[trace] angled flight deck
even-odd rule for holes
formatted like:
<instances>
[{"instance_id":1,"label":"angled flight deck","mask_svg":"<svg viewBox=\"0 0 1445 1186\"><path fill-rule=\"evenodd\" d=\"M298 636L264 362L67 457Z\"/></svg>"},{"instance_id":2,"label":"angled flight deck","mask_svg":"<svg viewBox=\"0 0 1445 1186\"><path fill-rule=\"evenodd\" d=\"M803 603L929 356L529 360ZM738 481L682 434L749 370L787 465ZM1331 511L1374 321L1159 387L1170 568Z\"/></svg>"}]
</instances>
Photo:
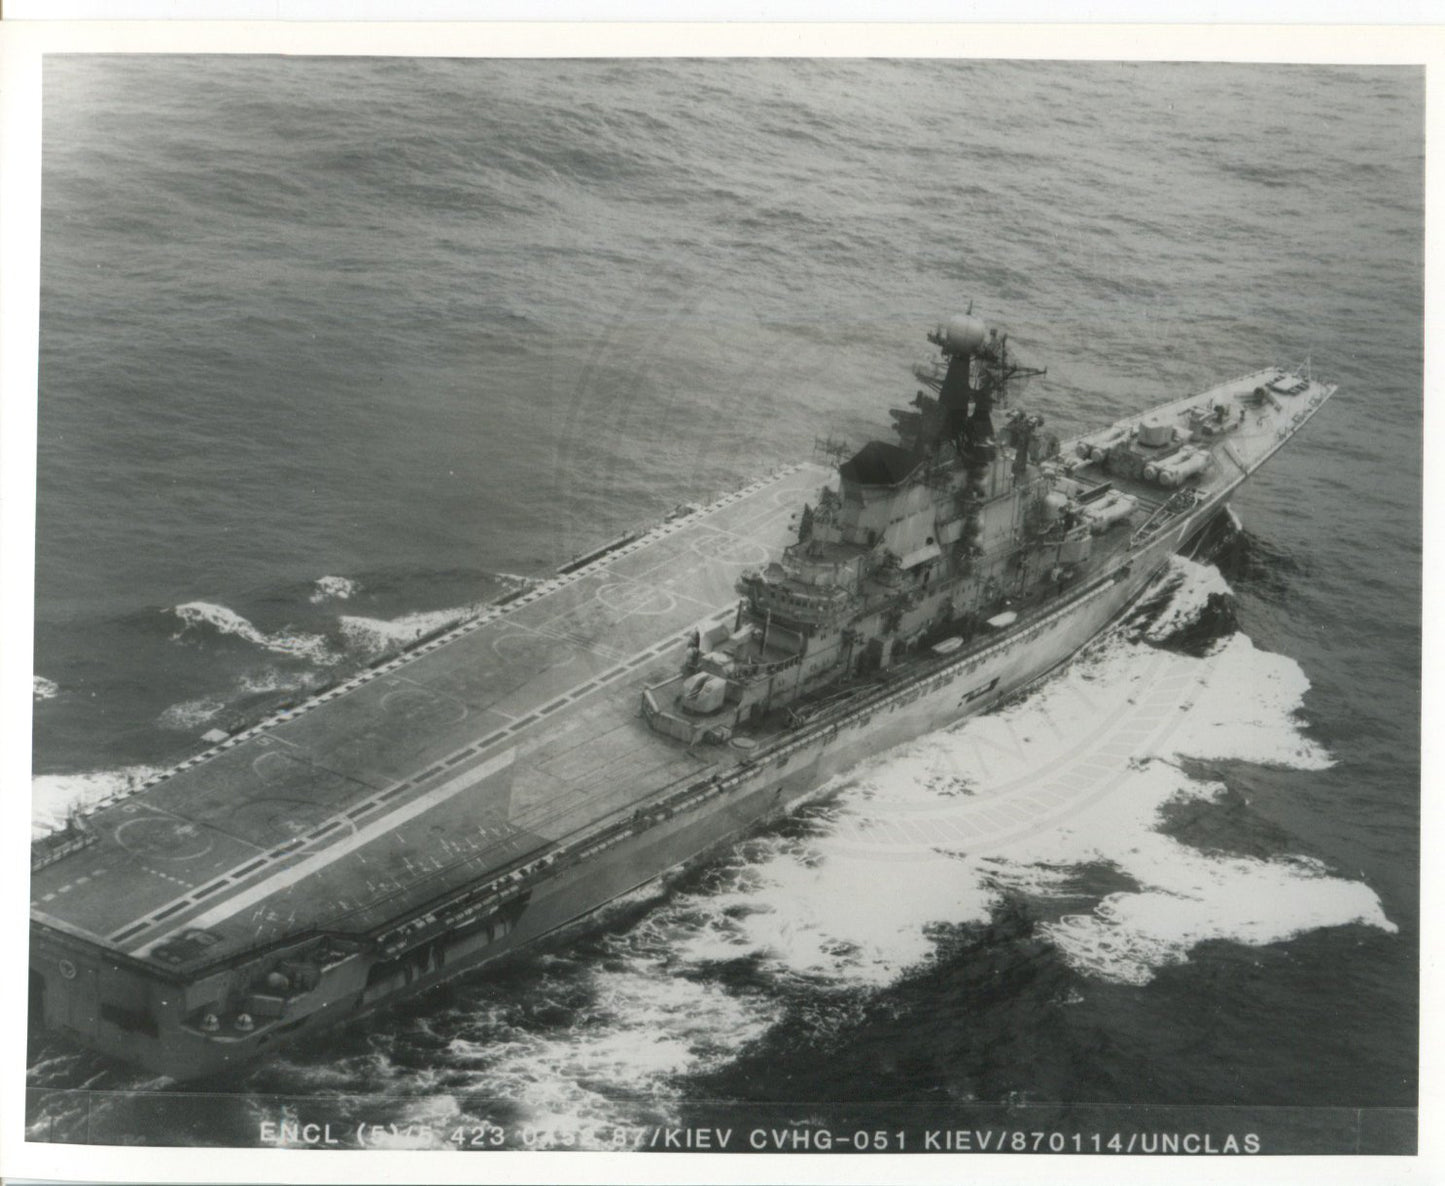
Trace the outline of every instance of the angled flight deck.
<instances>
[{"instance_id":1,"label":"angled flight deck","mask_svg":"<svg viewBox=\"0 0 1445 1186\"><path fill-rule=\"evenodd\" d=\"M641 687L675 673L689 629L733 615L737 575L765 564L792 538L788 519L829 475L822 467L805 465L782 472L704 509L660 526L629 544L211 749L168 775L98 808L86 821L90 845L32 873L32 915L41 924L171 970L203 955L207 962L311 928L365 935L457 888L543 855L561 839L635 810L638 787L676 785L733 759L713 747L706 756L657 738L637 716ZM187 937L205 932L203 949Z\"/></svg>"}]
</instances>

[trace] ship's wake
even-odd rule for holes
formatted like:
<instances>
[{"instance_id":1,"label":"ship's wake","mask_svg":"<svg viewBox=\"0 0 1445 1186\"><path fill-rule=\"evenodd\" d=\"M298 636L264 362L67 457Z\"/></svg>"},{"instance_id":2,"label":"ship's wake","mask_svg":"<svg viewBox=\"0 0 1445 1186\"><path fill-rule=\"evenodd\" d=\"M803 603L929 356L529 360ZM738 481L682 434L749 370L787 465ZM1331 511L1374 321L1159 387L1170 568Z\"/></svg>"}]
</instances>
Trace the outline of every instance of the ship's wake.
<instances>
[{"instance_id":1,"label":"ship's wake","mask_svg":"<svg viewBox=\"0 0 1445 1186\"><path fill-rule=\"evenodd\" d=\"M1029 902L1027 927L1081 982L1142 987L1166 968L1185 966L1203 941L1265 946L1319 927L1358 924L1394 932L1374 892L1304 854L1200 850L1170 834L1169 820L1184 804L1205 809L1231 793L1217 767L1252 764L1303 777L1333 764L1298 716L1308 681L1292 659L1258 650L1234 625L1228 585L1215 568L1178 558L1133 614L1052 679L996 711L883 754L823 788L818 800L786 822L737 844L727 856L615 909L610 925L557 955L538 957L502 976L479 976L381 1018L353 1054L300 1049L254 1081L257 1089L301 1082L345 1095L403 1097L434 1134L486 1121L526 1127L541 1141L553 1132L585 1133L584 1142L608 1148L626 1125L676 1120L692 1083L758 1050L783 1019L804 1020L814 1043L839 1041L869 999L937 962L941 936L995 921L1010 903Z\"/></svg>"}]
</instances>

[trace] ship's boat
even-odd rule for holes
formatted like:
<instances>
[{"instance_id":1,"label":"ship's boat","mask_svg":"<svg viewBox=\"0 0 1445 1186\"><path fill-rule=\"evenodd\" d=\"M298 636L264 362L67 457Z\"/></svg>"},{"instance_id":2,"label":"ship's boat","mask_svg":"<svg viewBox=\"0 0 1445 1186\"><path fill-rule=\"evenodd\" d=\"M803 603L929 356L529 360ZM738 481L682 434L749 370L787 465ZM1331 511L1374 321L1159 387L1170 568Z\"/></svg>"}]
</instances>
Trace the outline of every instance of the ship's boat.
<instances>
[{"instance_id":1,"label":"ship's boat","mask_svg":"<svg viewBox=\"0 0 1445 1186\"><path fill-rule=\"evenodd\" d=\"M857 448L821 442L833 465L799 464L701 508L683 506L652 530L625 535L563 566L551 580L250 728L218 738L173 769L80 814L32 847L31 1018L107 1054L180 1079L210 1074L566 931L600 906L786 809L865 755L989 707L1064 661L1129 606L1162 566L1335 391L1297 369L1269 367L1064 443L1011 397L1020 381L1042 373L1018 365L1003 333L966 313L928 335L939 352L910 406L893 411L894 437Z\"/></svg>"}]
</instances>

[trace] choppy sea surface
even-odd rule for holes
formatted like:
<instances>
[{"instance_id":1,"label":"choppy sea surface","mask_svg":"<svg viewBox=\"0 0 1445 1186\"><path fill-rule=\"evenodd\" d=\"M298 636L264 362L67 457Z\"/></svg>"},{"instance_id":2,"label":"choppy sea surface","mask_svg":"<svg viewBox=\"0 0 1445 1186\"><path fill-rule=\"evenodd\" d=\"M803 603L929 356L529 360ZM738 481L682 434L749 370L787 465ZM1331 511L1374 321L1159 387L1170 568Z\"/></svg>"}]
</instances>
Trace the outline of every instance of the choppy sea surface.
<instances>
[{"instance_id":1,"label":"choppy sea surface","mask_svg":"<svg viewBox=\"0 0 1445 1186\"><path fill-rule=\"evenodd\" d=\"M191 1097L42 1033L31 1034L30 1136L160 1144L255 1144L258 1121L309 1100L356 1101L418 1126L394 1139L428 1144L482 1120L608 1144L617 1125L705 1124L722 1115L778 1125L947 1121L975 1108L1156 1106L1174 1128L1200 1117L1285 1115L1319 1141L1346 1111L1366 1149L1411 1149L1417 1091L1423 174L1423 73L1396 68L919 61L502 61L58 56L45 63L33 790L36 827L194 751L201 732L234 727L478 607L599 542L811 454L815 438L885 436L888 407L908 402L926 328L973 301L1045 375L1025 395L1063 436L1266 364L1305 360L1341 392L1233 503L1244 529L1208 558L1176 561L1138 611L1061 673L996 712L875 757L794 818L609 910L586 936L285 1051L244 1077ZM893 823L930 818L1061 763L1148 694L1164 662L1191 676L1188 711L1107 795L1064 820L976 852L924 845L899 862Z\"/></svg>"}]
</instances>

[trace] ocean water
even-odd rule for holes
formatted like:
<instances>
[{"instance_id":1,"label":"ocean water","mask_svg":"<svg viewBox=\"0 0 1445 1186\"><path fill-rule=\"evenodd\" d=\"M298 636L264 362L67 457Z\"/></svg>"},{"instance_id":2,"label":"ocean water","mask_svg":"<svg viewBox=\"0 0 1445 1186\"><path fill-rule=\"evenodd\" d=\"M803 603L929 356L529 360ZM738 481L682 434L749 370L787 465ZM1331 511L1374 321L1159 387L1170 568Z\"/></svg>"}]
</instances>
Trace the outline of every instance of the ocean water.
<instances>
[{"instance_id":1,"label":"ocean water","mask_svg":"<svg viewBox=\"0 0 1445 1186\"><path fill-rule=\"evenodd\" d=\"M61 56L45 64L33 794L36 827L194 750L200 732L234 726L483 605L595 544L810 454L815 438L883 436L935 321L973 302L1044 375L1024 395L1062 436L1272 362L1306 361L1341 393L1233 504L1244 528L1208 557L1177 561L1133 617L1054 678L990 715L875 757L790 820L610 909L587 935L283 1052L246 1076L187 1095L40 1033L31 1037L31 1138L255 1145L258 1120L321 1106L382 1108L400 1143L438 1144L483 1122L604 1146L630 1126L738 1122L823 1126L950 1124L964 1117L1151 1115L1156 1127L1267 1128L1267 1148L1413 1149L1418 1024L1422 383L1423 73L1401 68L929 61L515 61ZM1071 760L1169 671L1192 688L1177 727L1077 812L970 850L910 838Z\"/></svg>"}]
</instances>

